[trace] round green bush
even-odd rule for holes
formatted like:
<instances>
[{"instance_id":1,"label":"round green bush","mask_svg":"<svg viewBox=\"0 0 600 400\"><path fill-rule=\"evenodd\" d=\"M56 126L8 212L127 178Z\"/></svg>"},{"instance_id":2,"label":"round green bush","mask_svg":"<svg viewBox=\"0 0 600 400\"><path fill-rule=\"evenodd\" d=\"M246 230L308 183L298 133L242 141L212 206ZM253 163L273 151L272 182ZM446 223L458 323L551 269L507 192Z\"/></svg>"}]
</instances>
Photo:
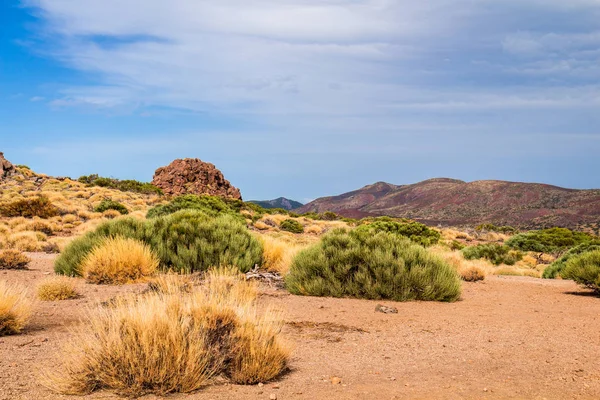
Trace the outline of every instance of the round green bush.
<instances>
[{"instance_id":1,"label":"round green bush","mask_svg":"<svg viewBox=\"0 0 600 400\"><path fill-rule=\"evenodd\" d=\"M203 271L215 266L234 266L245 272L262 263L262 247L258 240L252 236L243 223L234 217L227 215L212 217L196 210L183 210L173 214L149 220L143 221L132 218L124 218L104 223L95 230L73 241L61 254L55 263L55 271L60 274L72 276L81 276L80 268L86 256L107 237L121 236L138 240L148 244L154 250L161 260L161 269L184 273Z\"/></svg>"},{"instance_id":2,"label":"round green bush","mask_svg":"<svg viewBox=\"0 0 600 400\"><path fill-rule=\"evenodd\" d=\"M102 213L108 210L115 210L119 212L120 214L125 215L129 213L128 209L122 204L118 202L108 199L104 199L106 200L102 200L100 204L93 209L95 210L93 211Z\"/></svg>"},{"instance_id":3,"label":"round green bush","mask_svg":"<svg viewBox=\"0 0 600 400\"><path fill-rule=\"evenodd\" d=\"M572 258L576 256L587 252L596 250L600 250L600 241L593 241L593 242L581 244L572 248L551 264L544 270L542 277L546 279L554 279L561 275L562 270L564 269L567 262Z\"/></svg>"},{"instance_id":4,"label":"round green bush","mask_svg":"<svg viewBox=\"0 0 600 400\"><path fill-rule=\"evenodd\" d=\"M594 290L595 292L600 293L600 250L596 250L587 252L574 257L568 260L561 274L564 279L571 279L578 283Z\"/></svg>"},{"instance_id":5,"label":"round green bush","mask_svg":"<svg viewBox=\"0 0 600 400\"><path fill-rule=\"evenodd\" d=\"M292 219L287 219L283 221L282 221L279 226L281 230L293 233L299 234L304 232L304 228L303 225L296 220Z\"/></svg>"},{"instance_id":6,"label":"round green bush","mask_svg":"<svg viewBox=\"0 0 600 400\"><path fill-rule=\"evenodd\" d=\"M371 233L386 232L396 234L407 238L414 242L426 247L436 244L440 241L441 235L438 231L430 228L425 225L415 221L402 221L386 220L381 218L371 223L365 224L358 227L357 230L366 231L370 231Z\"/></svg>"},{"instance_id":7,"label":"round green bush","mask_svg":"<svg viewBox=\"0 0 600 400\"><path fill-rule=\"evenodd\" d=\"M229 215L220 215L214 218L196 210L183 210L171 215L151 220L147 230L146 240L159 256L163 269L188 273L206 270L211 267L222 266L234 266L244 273L250 270L255 266L262 264L262 247L260 243L236 217Z\"/></svg>"},{"instance_id":8,"label":"round green bush","mask_svg":"<svg viewBox=\"0 0 600 400\"><path fill-rule=\"evenodd\" d=\"M524 251L528 251L558 254L574 246L593 241L594 237L586 233L582 232L573 231L566 228L549 228L541 230L532 231L515 235L510 238L506 241L506 245L514 249Z\"/></svg>"},{"instance_id":9,"label":"round green bush","mask_svg":"<svg viewBox=\"0 0 600 400\"><path fill-rule=\"evenodd\" d=\"M69 276L81 276L80 268L87 255L98 245L102 243L105 238L120 236L144 241L146 234L146 222L141 220L130 217L127 217L106 222L100 225L93 231L89 232L73 241L61 252L59 257L56 259L54 267L56 273Z\"/></svg>"},{"instance_id":10,"label":"round green bush","mask_svg":"<svg viewBox=\"0 0 600 400\"><path fill-rule=\"evenodd\" d=\"M299 253L294 260L289 273L284 280L287 288L292 294L319 296L346 297L373 299L388 299L396 301L423 300L442 301L455 301L460 297L461 289L460 279L456 271L443 260L405 238L385 232L374 234L368 231L336 229L323 237L319 243Z\"/></svg>"},{"instance_id":11,"label":"round green bush","mask_svg":"<svg viewBox=\"0 0 600 400\"><path fill-rule=\"evenodd\" d=\"M507 265L514 265L523 258L523 254L519 251L513 250L510 247L496 243L490 243L486 244L481 244L476 246L472 246L462 249L462 253L465 259L470 260L485 258L493 264L498 265L504 264Z\"/></svg>"}]
</instances>

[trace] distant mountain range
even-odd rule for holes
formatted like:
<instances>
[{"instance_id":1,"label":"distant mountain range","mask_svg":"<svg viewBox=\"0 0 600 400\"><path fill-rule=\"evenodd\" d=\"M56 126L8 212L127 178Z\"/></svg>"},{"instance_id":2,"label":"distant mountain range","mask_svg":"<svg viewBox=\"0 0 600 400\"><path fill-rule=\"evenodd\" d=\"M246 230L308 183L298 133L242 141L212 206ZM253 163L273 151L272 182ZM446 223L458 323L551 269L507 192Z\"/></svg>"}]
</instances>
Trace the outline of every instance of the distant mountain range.
<instances>
[{"instance_id":1,"label":"distant mountain range","mask_svg":"<svg viewBox=\"0 0 600 400\"><path fill-rule=\"evenodd\" d=\"M290 210L298 208L303 206L303 204L299 202L282 197L272 200L261 200L263 201L255 200L250 200L249 202L257 204L266 209L281 208L286 210Z\"/></svg>"},{"instance_id":2,"label":"distant mountain range","mask_svg":"<svg viewBox=\"0 0 600 400\"><path fill-rule=\"evenodd\" d=\"M319 198L295 210L299 213L332 211L344 216L358 218L370 216L388 216L409 218L431 225L456 226L489 223L527 228L558 226L573 228L590 225L596 225L600 220L600 189L584 190L568 189L545 184L512 182L488 180L469 182L446 178L436 178L410 185L396 185L380 182L337 196Z\"/></svg>"}]
</instances>

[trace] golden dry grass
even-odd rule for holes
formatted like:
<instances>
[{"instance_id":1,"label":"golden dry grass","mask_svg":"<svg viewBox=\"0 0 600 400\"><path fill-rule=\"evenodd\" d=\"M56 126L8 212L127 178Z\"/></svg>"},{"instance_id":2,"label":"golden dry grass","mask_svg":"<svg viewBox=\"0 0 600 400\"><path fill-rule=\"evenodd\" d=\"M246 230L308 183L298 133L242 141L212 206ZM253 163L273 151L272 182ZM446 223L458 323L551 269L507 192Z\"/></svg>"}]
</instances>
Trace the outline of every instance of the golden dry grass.
<instances>
[{"instance_id":1,"label":"golden dry grass","mask_svg":"<svg viewBox=\"0 0 600 400\"><path fill-rule=\"evenodd\" d=\"M298 252L306 246L301 245L266 235L259 235L258 237L263 246L263 268L273 272L277 272L284 276L288 272L294 257Z\"/></svg>"},{"instance_id":2,"label":"golden dry grass","mask_svg":"<svg viewBox=\"0 0 600 400\"><path fill-rule=\"evenodd\" d=\"M87 324L81 327L66 350L64 367L47 372L44 376L44 384L59 393L84 395L100 389L109 389L126 396L135 397L150 393L158 395L180 392L186 393L197 390L208 384L218 375L240 383L266 382L280 374L286 366L290 351L277 338L283 322L276 313L270 312L262 316L257 313L255 301L257 291L255 285L242 279L230 269L207 273L203 285L191 292L149 292L140 296L117 299L111 307L100 308L89 313Z\"/></svg>"},{"instance_id":3,"label":"golden dry grass","mask_svg":"<svg viewBox=\"0 0 600 400\"><path fill-rule=\"evenodd\" d=\"M0 251L0 270L5 269L25 269L27 265L31 260L28 256L17 250L10 250L6 250Z\"/></svg>"},{"instance_id":4,"label":"golden dry grass","mask_svg":"<svg viewBox=\"0 0 600 400\"><path fill-rule=\"evenodd\" d=\"M10 285L5 281L0 281L0 336L16 334L21 332L28 322L31 315L32 303L28 297L26 288L18 285Z\"/></svg>"},{"instance_id":5,"label":"golden dry grass","mask_svg":"<svg viewBox=\"0 0 600 400\"><path fill-rule=\"evenodd\" d=\"M72 278L54 276L56 277L50 277L42 281L37 288L37 294L39 300L46 301L55 301L73 299L80 296L76 288L76 280Z\"/></svg>"},{"instance_id":6,"label":"golden dry grass","mask_svg":"<svg viewBox=\"0 0 600 400\"><path fill-rule=\"evenodd\" d=\"M105 239L102 244L95 248L83 262L82 270L82 274L86 281L90 283L101 284L123 284L135 282L153 275L157 270L159 263L159 259L146 244L140 242L133 239L118 237Z\"/></svg>"}]
</instances>

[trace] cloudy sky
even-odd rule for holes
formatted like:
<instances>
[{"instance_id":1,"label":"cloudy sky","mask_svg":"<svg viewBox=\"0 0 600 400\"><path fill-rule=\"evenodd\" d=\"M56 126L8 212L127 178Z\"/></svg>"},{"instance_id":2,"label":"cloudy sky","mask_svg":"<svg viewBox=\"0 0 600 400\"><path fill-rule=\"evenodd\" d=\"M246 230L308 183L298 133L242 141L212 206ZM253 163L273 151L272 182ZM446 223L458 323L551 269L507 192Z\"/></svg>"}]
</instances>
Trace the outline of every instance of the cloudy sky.
<instances>
[{"instance_id":1,"label":"cloudy sky","mask_svg":"<svg viewBox=\"0 0 600 400\"><path fill-rule=\"evenodd\" d=\"M0 147L10 160L49 174L76 176L91 173L150 181L154 170L175 158L196 157L215 163L247 199L284 196L301 200L345 192L379 180L403 185L434 177L451 177L465 180L494 179L542 182L577 188L600 188L600 0L435 0L424 2L397 0L5 0L0 5Z\"/></svg>"}]
</instances>

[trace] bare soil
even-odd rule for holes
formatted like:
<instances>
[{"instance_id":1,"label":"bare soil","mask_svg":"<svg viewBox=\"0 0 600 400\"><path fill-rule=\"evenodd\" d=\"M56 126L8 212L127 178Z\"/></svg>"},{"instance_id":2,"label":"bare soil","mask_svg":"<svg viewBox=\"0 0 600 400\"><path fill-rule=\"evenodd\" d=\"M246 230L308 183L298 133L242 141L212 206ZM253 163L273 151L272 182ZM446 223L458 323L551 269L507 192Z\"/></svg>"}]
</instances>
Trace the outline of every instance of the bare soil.
<instances>
[{"instance_id":1,"label":"bare soil","mask_svg":"<svg viewBox=\"0 0 600 400\"><path fill-rule=\"evenodd\" d=\"M294 349L289 372L277 381L253 386L216 384L194 394L168 396L174 399L269 399L273 393L280 399L525 399L599 399L600 392L600 300L569 281L553 281L522 277L491 277L480 283L464 283L462 301L450 304L422 302L382 304L398 308L399 314L383 314L374 311L378 302L359 300L291 296L283 290L265 288L260 302L271 303L285 312L287 322L283 335ZM82 298L70 301L37 303L32 321L28 329L21 335L0 338L0 400L32 399L81 398L74 396L59 396L39 384L40 370L59 367L61 346L70 339L72 328L78 325L86 308L128 291L142 291L145 285L132 285L120 287L88 285L81 282ZM28 285L33 293L38 282L52 273L53 255L31 254L34 260L27 271L0 271L0 279ZM108 391L84 397L90 399L112 399L118 397Z\"/></svg>"}]
</instances>

